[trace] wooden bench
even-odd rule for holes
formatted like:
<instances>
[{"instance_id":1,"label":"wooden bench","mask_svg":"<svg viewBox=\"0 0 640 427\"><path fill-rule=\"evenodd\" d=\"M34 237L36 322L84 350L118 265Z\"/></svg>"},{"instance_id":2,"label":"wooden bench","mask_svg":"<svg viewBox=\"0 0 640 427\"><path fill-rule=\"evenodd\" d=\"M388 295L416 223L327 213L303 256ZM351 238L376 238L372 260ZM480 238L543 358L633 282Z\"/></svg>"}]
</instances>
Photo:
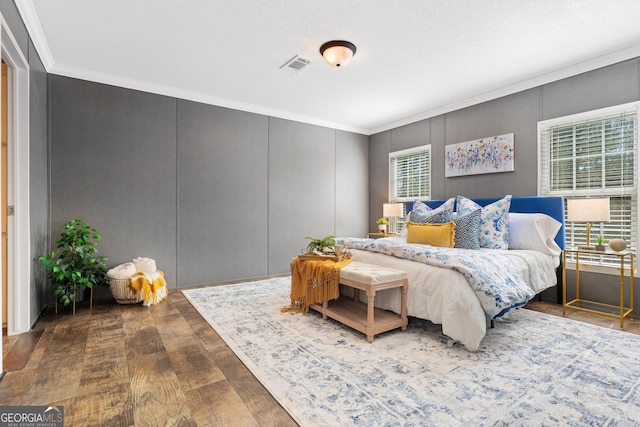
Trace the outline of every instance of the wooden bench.
<instances>
[{"instance_id":1,"label":"wooden bench","mask_svg":"<svg viewBox=\"0 0 640 427\"><path fill-rule=\"evenodd\" d=\"M375 335L397 328L406 331L407 327L407 299L408 277L405 271L354 261L340 270L340 283L354 289L354 298L350 299L342 296L336 300L326 301L321 304L312 304L311 308L322 313L324 319L331 318L365 334L369 343L373 341ZM373 307L376 291L378 291L401 287L401 315ZM367 298L367 305L359 302L359 290L365 291Z\"/></svg>"}]
</instances>

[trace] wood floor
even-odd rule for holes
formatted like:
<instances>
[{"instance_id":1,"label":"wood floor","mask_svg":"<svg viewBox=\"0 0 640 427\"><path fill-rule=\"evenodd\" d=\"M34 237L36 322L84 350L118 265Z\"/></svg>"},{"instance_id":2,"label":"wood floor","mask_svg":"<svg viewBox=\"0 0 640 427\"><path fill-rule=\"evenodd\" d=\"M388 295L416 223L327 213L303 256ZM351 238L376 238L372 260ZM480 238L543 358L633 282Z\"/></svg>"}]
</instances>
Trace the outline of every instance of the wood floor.
<instances>
[{"instance_id":1,"label":"wood floor","mask_svg":"<svg viewBox=\"0 0 640 427\"><path fill-rule=\"evenodd\" d=\"M68 310L56 314L51 310L46 311L33 330L29 333L3 338L3 366L7 372L0 383L0 405L64 405L66 426L230 426L289 426L297 425L247 369L179 291L171 291L167 302L148 308L137 305L118 305L113 300L96 301L92 310L81 306L75 316ZM572 311L566 317L618 329L618 320ZM556 304L538 301L529 303L528 308L560 316L563 308ZM626 320L624 329L630 333L640 334L640 320Z\"/></svg>"},{"instance_id":2,"label":"wood floor","mask_svg":"<svg viewBox=\"0 0 640 427\"><path fill-rule=\"evenodd\" d=\"M297 425L203 319L179 291L171 291L167 301L148 308L138 305L119 305L112 301L95 301L93 309L79 308L75 316L68 310L58 314L49 309L36 325L34 332L3 338L4 367L20 364L18 358L28 357L22 369L7 372L0 383L0 405L64 405L65 427L74 426L291 426ZM31 354L25 356L25 351L16 348L33 346L34 334L41 334Z\"/></svg>"}]
</instances>

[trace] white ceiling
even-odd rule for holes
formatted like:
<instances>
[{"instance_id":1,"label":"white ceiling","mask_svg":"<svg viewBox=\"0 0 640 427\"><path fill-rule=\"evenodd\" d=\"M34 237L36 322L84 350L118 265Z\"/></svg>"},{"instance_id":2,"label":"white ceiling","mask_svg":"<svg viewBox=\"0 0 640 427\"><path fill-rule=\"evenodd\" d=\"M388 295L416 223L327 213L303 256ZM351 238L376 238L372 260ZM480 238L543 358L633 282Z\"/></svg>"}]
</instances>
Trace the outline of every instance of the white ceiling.
<instances>
[{"instance_id":1,"label":"white ceiling","mask_svg":"<svg viewBox=\"0 0 640 427\"><path fill-rule=\"evenodd\" d=\"M370 134L635 57L640 56L640 0L250 0L14 0L48 72L366 134ZM318 50L321 43L336 39L349 40L357 46L357 53L348 65L334 69L324 62ZM296 54L313 61L308 69L297 74L279 67Z\"/></svg>"}]
</instances>

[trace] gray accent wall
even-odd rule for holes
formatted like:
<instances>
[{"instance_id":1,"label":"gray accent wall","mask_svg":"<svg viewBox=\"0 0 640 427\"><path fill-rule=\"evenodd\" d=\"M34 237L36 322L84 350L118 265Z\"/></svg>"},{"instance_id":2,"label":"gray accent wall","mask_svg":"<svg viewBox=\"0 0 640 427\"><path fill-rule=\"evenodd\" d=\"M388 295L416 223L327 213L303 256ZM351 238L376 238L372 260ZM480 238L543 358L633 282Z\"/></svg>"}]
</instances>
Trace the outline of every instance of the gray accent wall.
<instances>
[{"instance_id":1,"label":"gray accent wall","mask_svg":"<svg viewBox=\"0 0 640 427\"><path fill-rule=\"evenodd\" d=\"M7 23L20 49L27 59L28 57L29 47L29 43L31 43L31 39L23 22L18 10L13 1L2 0L0 3L0 11L2 14L3 18Z\"/></svg>"},{"instance_id":2,"label":"gray accent wall","mask_svg":"<svg viewBox=\"0 0 640 427\"><path fill-rule=\"evenodd\" d=\"M268 212L269 232L269 271L275 274L287 273L292 257L300 253L308 243L304 238L308 236L320 238L335 234L335 202L336 160L335 130L327 128L275 118L269 120L269 207Z\"/></svg>"},{"instance_id":3,"label":"gray accent wall","mask_svg":"<svg viewBox=\"0 0 640 427\"><path fill-rule=\"evenodd\" d=\"M537 194L537 125L539 121L640 100L640 59L636 58L531 89L376 134L370 136L369 161L370 185L369 196L369 228L374 229L375 219L381 216L382 204L388 200L388 156L390 152L431 143L432 157L432 199L443 199L460 195L472 198L483 197L498 197L508 194L516 196L531 196ZM447 145L507 133L515 133L515 172L446 178L444 171L444 150ZM592 298L615 304L619 295L618 276L583 272L581 276L581 291L585 298ZM556 300L556 289L550 289L543 295L547 298ZM569 289L573 289L573 272L569 272ZM636 308L640 297L636 296Z\"/></svg>"},{"instance_id":4,"label":"gray accent wall","mask_svg":"<svg viewBox=\"0 0 640 427\"><path fill-rule=\"evenodd\" d=\"M387 131L369 136L369 180L370 184L369 195L369 229L373 231L377 229L375 221L382 216L382 204L387 202L389 194L389 153L393 151L398 151L391 148L391 131ZM424 145L424 135L415 139L416 145Z\"/></svg>"},{"instance_id":5,"label":"gray accent wall","mask_svg":"<svg viewBox=\"0 0 640 427\"><path fill-rule=\"evenodd\" d=\"M30 200L30 222L31 258L33 267L31 278L31 296L30 319L32 325L46 306L51 290L47 282L46 271L37 257L49 251L49 199L48 116L47 112L48 104L48 77L43 65L37 54L33 44L29 41L30 87L30 148L29 152L30 174L29 190Z\"/></svg>"},{"instance_id":6,"label":"gray accent wall","mask_svg":"<svg viewBox=\"0 0 640 427\"><path fill-rule=\"evenodd\" d=\"M336 131L336 189L335 236L363 236L367 233L368 199L369 182L368 177L368 153L369 141L367 136L341 131Z\"/></svg>"},{"instance_id":7,"label":"gray accent wall","mask_svg":"<svg viewBox=\"0 0 640 427\"><path fill-rule=\"evenodd\" d=\"M441 139L433 139L434 143L444 141L444 143L437 144L438 149L433 158L433 162L438 168L440 175L432 175L432 179L438 178L444 185L442 194L447 197L462 195L468 197L494 197L498 195L511 194L515 196L534 195L537 191L537 164L534 160L537 156L537 122L539 118L539 90L533 89L510 96L497 99L448 114L444 117L445 125L445 132ZM499 135L509 133L515 133L514 172L444 178L444 151L446 145Z\"/></svg>"},{"instance_id":8,"label":"gray accent wall","mask_svg":"<svg viewBox=\"0 0 640 427\"><path fill-rule=\"evenodd\" d=\"M153 257L172 288L266 277L288 273L291 259L307 245L306 236L321 237L336 235L364 236L367 232L368 196L368 137L347 132L64 77L50 75L51 242L55 240L68 220L77 216L100 230L104 238L99 246L100 253L108 258L110 267L140 256Z\"/></svg>"},{"instance_id":9,"label":"gray accent wall","mask_svg":"<svg viewBox=\"0 0 640 427\"><path fill-rule=\"evenodd\" d=\"M176 284L176 119L177 101L172 98L69 78L50 75L51 97L50 117L51 125L51 238L53 242L59 237L65 223L74 218L83 220L100 231L104 238L98 245L99 254L108 257L110 266L122 263L138 256L154 258L169 283Z\"/></svg>"},{"instance_id":10,"label":"gray accent wall","mask_svg":"<svg viewBox=\"0 0 640 427\"><path fill-rule=\"evenodd\" d=\"M268 273L267 257L268 239L268 117L260 115L179 100L178 159L178 243L177 255L180 284L198 284L264 276Z\"/></svg>"},{"instance_id":11,"label":"gray accent wall","mask_svg":"<svg viewBox=\"0 0 640 427\"><path fill-rule=\"evenodd\" d=\"M620 104L637 101L639 97L639 90L640 86L639 75L640 59L638 58L623 62L572 77L547 84L538 89L541 97L540 102L540 121Z\"/></svg>"}]
</instances>

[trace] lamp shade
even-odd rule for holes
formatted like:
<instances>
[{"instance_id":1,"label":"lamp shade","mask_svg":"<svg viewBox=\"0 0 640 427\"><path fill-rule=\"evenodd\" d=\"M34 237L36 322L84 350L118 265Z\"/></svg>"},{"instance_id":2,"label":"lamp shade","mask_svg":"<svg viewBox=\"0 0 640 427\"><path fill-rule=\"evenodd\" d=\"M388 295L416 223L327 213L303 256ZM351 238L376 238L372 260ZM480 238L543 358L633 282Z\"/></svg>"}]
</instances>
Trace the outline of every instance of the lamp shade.
<instances>
[{"instance_id":1,"label":"lamp shade","mask_svg":"<svg viewBox=\"0 0 640 427\"><path fill-rule=\"evenodd\" d=\"M383 214L382 216L386 218L397 218L402 217L403 205L400 203L384 203L383 206Z\"/></svg>"},{"instance_id":2,"label":"lamp shade","mask_svg":"<svg viewBox=\"0 0 640 427\"><path fill-rule=\"evenodd\" d=\"M578 199L567 199L567 220L571 222L604 222L610 220L610 198L580 198Z\"/></svg>"},{"instance_id":3,"label":"lamp shade","mask_svg":"<svg viewBox=\"0 0 640 427\"><path fill-rule=\"evenodd\" d=\"M355 54L356 48L354 44L346 41L330 41L323 44L320 48L320 52L328 64L335 67L340 67L347 64Z\"/></svg>"}]
</instances>

